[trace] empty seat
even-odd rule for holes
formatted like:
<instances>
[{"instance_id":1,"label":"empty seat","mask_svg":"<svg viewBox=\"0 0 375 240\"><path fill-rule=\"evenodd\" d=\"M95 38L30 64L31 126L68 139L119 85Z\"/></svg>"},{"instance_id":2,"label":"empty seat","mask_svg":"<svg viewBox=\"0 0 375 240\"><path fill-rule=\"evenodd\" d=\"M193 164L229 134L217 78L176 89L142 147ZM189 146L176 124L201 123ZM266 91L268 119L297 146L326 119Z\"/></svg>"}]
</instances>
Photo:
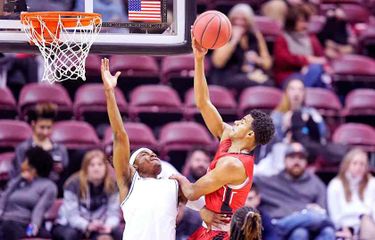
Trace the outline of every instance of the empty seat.
<instances>
[{"instance_id":1,"label":"empty seat","mask_svg":"<svg viewBox=\"0 0 375 240\"><path fill-rule=\"evenodd\" d=\"M158 145L156 140L153 134L151 129L146 125L142 123L134 123L131 122L124 124L126 130L128 134L130 145L131 150L133 150L137 149L141 147L145 147L149 148L153 150L158 150ZM112 128L108 127L105 132L103 143L105 147L106 153L110 154L112 153L113 135Z\"/></svg>"},{"instance_id":2,"label":"empty seat","mask_svg":"<svg viewBox=\"0 0 375 240\"><path fill-rule=\"evenodd\" d=\"M329 90L321 88L307 88L306 90L306 94L305 103L307 106L316 108L323 116L339 116L342 108L342 106L339 100L339 99L335 93Z\"/></svg>"},{"instance_id":3,"label":"empty seat","mask_svg":"<svg viewBox=\"0 0 375 240\"><path fill-rule=\"evenodd\" d=\"M20 143L31 137L32 133L30 126L26 123L22 121L14 120L0 120L0 152L4 152L6 150L14 150L15 147Z\"/></svg>"},{"instance_id":4,"label":"empty seat","mask_svg":"<svg viewBox=\"0 0 375 240\"><path fill-rule=\"evenodd\" d=\"M214 85L210 85L209 90L210 98L213 104L218 110L223 118L224 122L232 122L237 119L237 104L233 96L229 90L223 87ZM185 118L189 120L193 118L199 122L204 122L198 109L196 108L194 96L194 90L193 88L186 92L185 99Z\"/></svg>"},{"instance_id":5,"label":"empty seat","mask_svg":"<svg viewBox=\"0 0 375 240\"><path fill-rule=\"evenodd\" d=\"M36 104L41 103L50 102L55 104L59 107L58 110L58 114L57 119L70 119L72 115L72 103L67 92L61 85L57 84L46 84L30 83L32 84L25 85L22 89L20 95L19 104L20 114L23 119L29 110L30 111Z\"/></svg>"},{"instance_id":6,"label":"empty seat","mask_svg":"<svg viewBox=\"0 0 375 240\"><path fill-rule=\"evenodd\" d=\"M269 112L273 110L277 106L281 100L282 94L281 90L271 87L258 86L254 87L250 87L245 89L242 93L240 97L239 104L240 115L242 116L247 114L250 110L254 109L258 109L263 110Z\"/></svg>"},{"instance_id":7,"label":"empty seat","mask_svg":"<svg viewBox=\"0 0 375 240\"><path fill-rule=\"evenodd\" d=\"M188 151L196 147L211 148L213 143L209 133L203 125L193 122L176 122L174 123L170 123L162 127L160 134L159 140L161 145L161 157L172 162L172 163L176 168L181 170L183 164L186 158L186 155Z\"/></svg>"},{"instance_id":8,"label":"empty seat","mask_svg":"<svg viewBox=\"0 0 375 240\"><path fill-rule=\"evenodd\" d=\"M76 121L70 120L72 121L64 121L58 122L54 125L52 133L52 138L55 142L63 144L69 149L79 149L90 148L99 146L99 140L92 126L85 122Z\"/></svg>"},{"instance_id":9,"label":"empty seat","mask_svg":"<svg viewBox=\"0 0 375 240\"><path fill-rule=\"evenodd\" d=\"M370 57L375 58L375 24L372 24L362 32L361 33L359 37L359 43L360 53L361 53Z\"/></svg>"},{"instance_id":10,"label":"empty seat","mask_svg":"<svg viewBox=\"0 0 375 240\"><path fill-rule=\"evenodd\" d=\"M360 146L364 148L368 151L375 151L375 129L371 126L359 123L348 123L342 125L335 130L333 137L333 142L338 143L345 144L353 146Z\"/></svg>"},{"instance_id":11,"label":"empty seat","mask_svg":"<svg viewBox=\"0 0 375 240\"><path fill-rule=\"evenodd\" d=\"M3 119L14 119L17 115L17 110L16 101L13 95L10 90L6 87L2 88L0 86L0 118Z\"/></svg>"},{"instance_id":12,"label":"empty seat","mask_svg":"<svg viewBox=\"0 0 375 240\"><path fill-rule=\"evenodd\" d=\"M351 91L346 97L344 114L348 122L360 122L375 125L375 89L357 89Z\"/></svg>"},{"instance_id":13,"label":"empty seat","mask_svg":"<svg viewBox=\"0 0 375 240\"><path fill-rule=\"evenodd\" d=\"M96 80L100 79L101 73L101 58L99 55L89 54L87 58L86 59L86 77L91 80Z\"/></svg>"},{"instance_id":14,"label":"empty seat","mask_svg":"<svg viewBox=\"0 0 375 240\"><path fill-rule=\"evenodd\" d=\"M122 73L118 82L118 87L122 89L124 92L128 92L136 86L144 84L158 83L160 81L159 76L159 68L156 61L153 57L141 55L115 55L110 57L110 69L113 74L117 72L117 71L121 71Z\"/></svg>"},{"instance_id":15,"label":"empty seat","mask_svg":"<svg viewBox=\"0 0 375 240\"><path fill-rule=\"evenodd\" d=\"M273 51L273 46L276 39L281 33L281 28L279 24L274 20L268 17L264 16L254 16L254 21L258 29L263 35L267 44L269 52L272 53Z\"/></svg>"},{"instance_id":16,"label":"empty seat","mask_svg":"<svg viewBox=\"0 0 375 240\"><path fill-rule=\"evenodd\" d=\"M169 84L180 93L180 96L183 97L183 93L187 90L193 86L194 68L194 56L191 54L185 54L183 55L167 56L163 58L161 65L161 79L164 84ZM205 61L205 68L206 74L209 70L208 61Z\"/></svg>"},{"instance_id":17,"label":"empty seat","mask_svg":"<svg viewBox=\"0 0 375 240\"><path fill-rule=\"evenodd\" d=\"M97 125L101 123L108 123L108 118L106 102L106 98L104 93L104 89L102 84L85 84L80 87L76 93L74 105L74 110L76 119L86 121L94 125ZM127 105L125 98L120 89L116 88L115 91L117 103L120 113L125 114Z\"/></svg>"},{"instance_id":18,"label":"empty seat","mask_svg":"<svg viewBox=\"0 0 375 240\"><path fill-rule=\"evenodd\" d=\"M159 126L167 122L176 121L180 120L182 117L182 107L181 102L175 90L167 86L157 85L146 85L144 86L140 86L132 91L129 106L129 114L132 119L138 119L143 122L150 126Z\"/></svg>"}]
</instances>

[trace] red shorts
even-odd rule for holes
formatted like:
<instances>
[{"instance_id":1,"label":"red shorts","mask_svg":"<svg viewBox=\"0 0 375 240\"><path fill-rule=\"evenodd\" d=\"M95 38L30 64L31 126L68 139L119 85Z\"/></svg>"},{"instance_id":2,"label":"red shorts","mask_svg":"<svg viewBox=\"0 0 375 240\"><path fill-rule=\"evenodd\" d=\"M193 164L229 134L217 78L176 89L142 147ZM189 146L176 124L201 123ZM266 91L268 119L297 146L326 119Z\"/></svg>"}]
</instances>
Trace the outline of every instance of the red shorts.
<instances>
[{"instance_id":1,"label":"red shorts","mask_svg":"<svg viewBox=\"0 0 375 240\"><path fill-rule=\"evenodd\" d=\"M229 235L227 232L221 231L208 230L202 226L194 232L188 239L189 240L230 240Z\"/></svg>"}]
</instances>

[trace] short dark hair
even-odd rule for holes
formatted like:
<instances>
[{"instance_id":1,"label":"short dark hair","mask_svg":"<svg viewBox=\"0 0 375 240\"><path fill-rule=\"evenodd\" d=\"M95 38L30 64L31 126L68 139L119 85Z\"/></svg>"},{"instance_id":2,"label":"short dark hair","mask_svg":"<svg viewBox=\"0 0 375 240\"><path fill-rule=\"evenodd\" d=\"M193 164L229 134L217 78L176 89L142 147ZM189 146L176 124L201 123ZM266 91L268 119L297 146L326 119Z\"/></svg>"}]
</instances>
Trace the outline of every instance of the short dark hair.
<instances>
[{"instance_id":1,"label":"short dark hair","mask_svg":"<svg viewBox=\"0 0 375 240\"><path fill-rule=\"evenodd\" d=\"M31 121L36 121L42 119L46 119L54 121L57 115L57 105L53 103L39 103L41 104L37 104L33 109L28 112L28 119L31 123Z\"/></svg>"},{"instance_id":2,"label":"short dark hair","mask_svg":"<svg viewBox=\"0 0 375 240\"><path fill-rule=\"evenodd\" d=\"M296 5L298 6L290 6L287 13L285 20L284 28L286 32L291 32L295 31L296 23L299 18L303 18L307 21L308 21L310 17L310 13L307 9L307 8L301 5Z\"/></svg>"},{"instance_id":3,"label":"short dark hair","mask_svg":"<svg viewBox=\"0 0 375 240\"><path fill-rule=\"evenodd\" d=\"M264 112L263 112L259 110L253 110L249 113L253 119L252 124L252 130L254 131L255 137L255 141L256 145L264 145L268 143L273 137L275 132L275 127L273 122L270 116Z\"/></svg>"},{"instance_id":4,"label":"short dark hair","mask_svg":"<svg viewBox=\"0 0 375 240\"><path fill-rule=\"evenodd\" d=\"M53 165L53 160L51 155L40 147L36 146L28 149L25 154L28 161L28 163L31 167L35 168L38 175L38 176L43 177L48 177L52 169Z\"/></svg>"},{"instance_id":5,"label":"short dark hair","mask_svg":"<svg viewBox=\"0 0 375 240\"><path fill-rule=\"evenodd\" d=\"M259 194L259 190L256 184L254 183L253 183L250 190L251 191L256 192L254 193Z\"/></svg>"}]
</instances>

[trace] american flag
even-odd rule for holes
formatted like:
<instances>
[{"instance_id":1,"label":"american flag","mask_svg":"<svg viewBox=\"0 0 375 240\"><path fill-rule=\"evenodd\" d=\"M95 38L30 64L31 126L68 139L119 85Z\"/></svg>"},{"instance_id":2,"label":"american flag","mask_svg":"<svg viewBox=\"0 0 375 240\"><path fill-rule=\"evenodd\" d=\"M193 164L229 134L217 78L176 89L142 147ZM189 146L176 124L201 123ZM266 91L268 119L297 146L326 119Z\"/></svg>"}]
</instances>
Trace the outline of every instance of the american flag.
<instances>
[{"instance_id":1,"label":"american flag","mask_svg":"<svg viewBox=\"0 0 375 240\"><path fill-rule=\"evenodd\" d=\"M161 22L161 0L157 1L133 0L129 0L129 6L128 17L129 21L154 22Z\"/></svg>"}]
</instances>

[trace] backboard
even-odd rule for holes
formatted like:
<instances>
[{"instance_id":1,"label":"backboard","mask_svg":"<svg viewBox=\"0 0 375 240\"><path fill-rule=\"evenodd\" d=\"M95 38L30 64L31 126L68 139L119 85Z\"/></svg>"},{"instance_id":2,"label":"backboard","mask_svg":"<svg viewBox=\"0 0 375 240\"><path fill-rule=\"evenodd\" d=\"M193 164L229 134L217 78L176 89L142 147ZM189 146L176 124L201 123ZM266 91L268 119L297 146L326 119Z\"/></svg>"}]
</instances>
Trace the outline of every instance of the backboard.
<instances>
[{"instance_id":1,"label":"backboard","mask_svg":"<svg viewBox=\"0 0 375 240\"><path fill-rule=\"evenodd\" d=\"M186 53L191 51L190 40L190 27L194 22L196 15L196 0L0 0L0 52L38 52L37 47L29 45L26 35L23 31L20 19L20 12L25 11L31 12L42 11L69 11L94 12L102 14L103 23L102 28L89 53L108 54L140 54L161 55ZM139 14L144 5L150 3L160 3L152 9L156 11L156 17L154 12L151 17L148 12Z\"/></svg>"}]
</instances>

